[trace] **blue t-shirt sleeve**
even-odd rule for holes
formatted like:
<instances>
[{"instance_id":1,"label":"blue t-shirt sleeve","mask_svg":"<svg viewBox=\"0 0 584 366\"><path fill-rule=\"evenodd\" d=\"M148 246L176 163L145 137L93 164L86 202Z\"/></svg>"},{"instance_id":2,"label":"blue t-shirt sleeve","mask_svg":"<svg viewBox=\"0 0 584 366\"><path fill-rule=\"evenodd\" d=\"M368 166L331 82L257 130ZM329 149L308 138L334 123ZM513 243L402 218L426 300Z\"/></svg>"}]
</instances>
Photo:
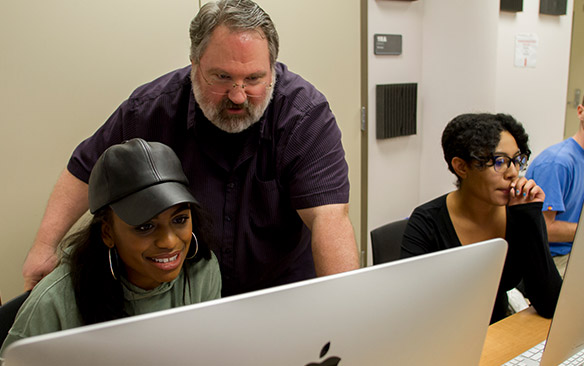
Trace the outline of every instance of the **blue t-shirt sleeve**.
<instances>
[{"instance_id":1,"label":"blue t-shirt sleeve","mask_svg":"<svg viewBox=\"0 0 584 366\"><path fill-rule=\"evenodd\" d=\"M563 165L551 163L535 164L529 168L525 178L534 180L543 190L545 194L545 198L542 210L545 211L552 211L561 212L565 211L563 182L569 182L568 171Z\"/></svg>"}]
</instances>

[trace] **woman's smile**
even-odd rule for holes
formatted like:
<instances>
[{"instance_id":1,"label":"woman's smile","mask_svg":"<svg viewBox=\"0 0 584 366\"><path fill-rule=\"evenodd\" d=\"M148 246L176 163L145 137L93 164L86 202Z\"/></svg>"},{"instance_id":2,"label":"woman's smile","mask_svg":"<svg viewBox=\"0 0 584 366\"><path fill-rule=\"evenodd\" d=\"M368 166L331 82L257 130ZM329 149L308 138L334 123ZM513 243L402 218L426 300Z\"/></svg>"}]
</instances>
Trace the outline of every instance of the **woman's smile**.
<instances>
[{"instance_id":1,"label":"woman's smile","mask_svg":"<svg viewBox=\"0 0 584 366\"><path fill-rule=\"evenodd\" d=\"M176 252L169 254L161 255L154 257L145 257L152 262L154 266L164 271L171 271L175 269L182 264L181 260L182 251L178 251L180 252Z\"/></svg>"}]
</instances>

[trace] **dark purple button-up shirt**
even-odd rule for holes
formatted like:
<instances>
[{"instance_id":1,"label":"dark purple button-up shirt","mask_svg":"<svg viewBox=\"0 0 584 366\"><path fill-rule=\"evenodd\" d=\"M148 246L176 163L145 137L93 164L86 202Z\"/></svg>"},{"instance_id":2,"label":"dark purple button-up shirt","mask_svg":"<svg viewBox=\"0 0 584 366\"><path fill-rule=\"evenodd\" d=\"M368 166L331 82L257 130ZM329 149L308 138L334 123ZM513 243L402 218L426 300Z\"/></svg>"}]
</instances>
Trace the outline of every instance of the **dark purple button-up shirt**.
<instances>
[{"instance_id":1,"label":"dark purple button-up shirt","mask_svg":"<svg viewBox=\"0 0 584 366\"><path fill-rule=\"evenodd\" d=\"M218 129L206 119L194 99L190 79L191 66L174 71L136 89L132 94L95 133L76 148L68 164L68 171L86 183L96 160L107 147L135 137L165 143L175 150L182 163L194 195L209 213L213 221L213 235L218 243L213 249L219 260L223 279L223 296L255 290L314 277L315 271L312 257L310 232L295 210L337 203L347 203L349 196L348 168L344 156L340 130L324 96L310 84L278 62L276 66L277 78L272 100L259 122L241 133L229 134Z\"/></svg>"}]
</instances>

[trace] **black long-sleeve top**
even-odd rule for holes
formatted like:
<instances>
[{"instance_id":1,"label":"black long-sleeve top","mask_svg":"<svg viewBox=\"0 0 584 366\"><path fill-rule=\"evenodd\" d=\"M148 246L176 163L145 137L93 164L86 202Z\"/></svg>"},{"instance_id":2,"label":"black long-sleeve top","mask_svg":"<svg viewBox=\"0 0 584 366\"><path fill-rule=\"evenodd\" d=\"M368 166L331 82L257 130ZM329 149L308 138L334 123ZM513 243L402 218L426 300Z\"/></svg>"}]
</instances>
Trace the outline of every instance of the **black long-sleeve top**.
<instances>
[{"instance_id":1,"label":"black long-sleeve top","mask_svg":"<svg viewBox=\"0 0 584 366\"><path fill-rule=\"evenodd\" d=\"M508 251L491 319L492 323L504 318L507 314L508 304L507 291L517 286L523 279L526 296L539 314L544 317L551 318L554 312L562 282L561 278L550 254L547 238L546 225L541 212L542 203L535 202L507 207L506 235L505 239L508 243ZM409 219L402 242L401 253L402 258L410 257L455 247L462 245L456 233L446 205L446 194L416 208Z\"/></svg>"}]
</instances>

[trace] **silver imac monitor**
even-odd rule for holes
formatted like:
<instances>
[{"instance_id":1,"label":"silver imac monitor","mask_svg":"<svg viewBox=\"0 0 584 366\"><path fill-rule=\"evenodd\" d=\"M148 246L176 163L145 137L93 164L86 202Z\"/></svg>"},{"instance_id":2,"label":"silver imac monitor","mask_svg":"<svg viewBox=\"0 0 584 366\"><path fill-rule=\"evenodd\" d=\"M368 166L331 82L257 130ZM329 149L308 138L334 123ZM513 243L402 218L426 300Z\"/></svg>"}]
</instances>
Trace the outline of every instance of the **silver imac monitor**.
<instances>
[{"instance_id":1,"label":"silver imac monitor","mask_svg":"<svg viewBox=\"0 0 584 366\"><path fill-rule=\"evenodd\" d=\"M257 366L356 365L476 365L479 361L507 250L507 244L502 238L348 272L179 308L32 337L13 343L5 352L5 366L34 365L251 365Z\"/></svg>"}]
</instances>

